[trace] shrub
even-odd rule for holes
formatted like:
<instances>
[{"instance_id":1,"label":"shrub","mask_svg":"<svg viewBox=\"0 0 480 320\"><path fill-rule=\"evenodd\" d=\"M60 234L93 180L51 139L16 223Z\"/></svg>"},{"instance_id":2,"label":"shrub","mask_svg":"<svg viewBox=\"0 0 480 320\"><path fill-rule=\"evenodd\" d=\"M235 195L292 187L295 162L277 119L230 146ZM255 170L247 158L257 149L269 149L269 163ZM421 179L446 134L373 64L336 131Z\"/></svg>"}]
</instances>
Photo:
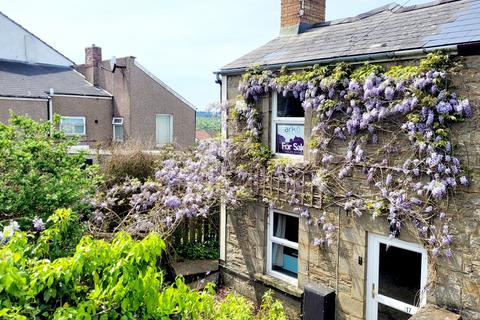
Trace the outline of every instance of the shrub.
<instances>
[{"instance_id":1,"label":"shrub","mask_svg":"<svg viewBox=\"0 0 480 320\"><path fill-rule=\"evenodd\" d=\"M244 298L235 294L230 294L222 301L216 300L213 283L208 285L204 291L191 290L180 277L171 285L164 283L162 270L158 270L159 260L165 248L165 244L156 233L151 233L142 240L135 240L125 232L117 233L112 241L96 240L89 236L82 237L72 255L57 258L45 259L52 256L50 251L60 239L64 239L65 232L76 219L70 210L58 210L51 218L47 229L38 233L21 233L13 222L0 236L0 317L4 319L187 319L237 319L242 320L259 319L264 320L285 319L282 306L267 295L257 317L253 313L253 305Z\"/></svg>"},{"instance_id":2,"label":"shrub","mask_svg":"<svg viewBox=\"0 0 480 320\"><path fill-rule=\"evenodd\" d=\"M121 183L128 178L135 178L143 182L154 176L156 166L159 155L149 152L145 152L148 148L138 141L131 141L113 145L110 151L111 155L103 158L101 161L101 169L104 175L108 179L106 182L108 186Z\"/></svg>"},{"instance_id":3,"label":"shrub","mask_svg":"<svg viewBox=\"0 0 480 320\"><path fill-rule=\"evenodd\" d=\"M0 124L0 220L16 218L20 220L21 224L25 224L37 215L41 218L47 218L56 208L67 207L80 208L81 200L93 194L100 179L97 170L96 166L85 167L85 155L81 153L69 154L67 149L77 143L74 138L68 137L49 122L38 123L29 118L12 114L8 124ZM58 122L58 115L54 120Z\"/></svg>"}]
</instances>

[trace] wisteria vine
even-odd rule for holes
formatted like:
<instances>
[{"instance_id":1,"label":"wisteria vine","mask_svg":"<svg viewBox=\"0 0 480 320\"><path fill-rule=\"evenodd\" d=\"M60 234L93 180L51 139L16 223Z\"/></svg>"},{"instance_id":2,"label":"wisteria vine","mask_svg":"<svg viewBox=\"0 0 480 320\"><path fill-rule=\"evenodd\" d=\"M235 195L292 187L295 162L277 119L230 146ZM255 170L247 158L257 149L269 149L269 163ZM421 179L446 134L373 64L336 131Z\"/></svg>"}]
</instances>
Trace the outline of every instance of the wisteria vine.
<instances>
[{"instance_id":1,"label":"wisteria vine","mask_svg":"<svg viewBox=\"0 0 480 320\"><path fill-rule=\"evenodd\" d=\"M430 54L417 66L393 67L386 71L379 65L367 65L354 69L344 63L333 66L316 66L298 73L290 73L283 70L276 74L268 70L252 69L245 74L239 88L243 96L234 109L234 117L244 122L245 136L253 142L260 139L261 127L255 103L268 94L292 94L301 101L305 111L312 111L312 129L310 135L310 147L311 163L289 163L278 161L272 165L275 175L285 178L292 187L302 183L295 180L295 167L303 172L308 168L312 174L312 182L328 201L323 206L339 205L347 212L359 217L367 213L374 217L385 216L389 223L389 235L396 238L408 221L416 227L417 234L430 248L433 256L453 256L450 247L453 240L449 219L444 209L446 200L460 185L468 186L470 181L455 152L450 137L452 124L463 121L472 116L472 108L468 100L462 100L451 89L449 74L453 64L447 55L438 53ZM336 229L335 225L327 220L325 211L315 222L309 213L308 206L302 205L296 207L309 224L318 224L324 236L313 239L316 245L331 244ZM354 175L357 171L363 173L372 190L368 195L346 189L344 181L346 177ZM299 204L294 191L287 200L290 205ZM267 196L263 200L273 206L280 199L273 199ZM400 149L395 145L405 140L408 149ZM250 170L251 175L263 175L259 170ZM378 154L388 155L381 158ZM399 164L398 157L403 159Z\"/></svg>"}]
</instances>

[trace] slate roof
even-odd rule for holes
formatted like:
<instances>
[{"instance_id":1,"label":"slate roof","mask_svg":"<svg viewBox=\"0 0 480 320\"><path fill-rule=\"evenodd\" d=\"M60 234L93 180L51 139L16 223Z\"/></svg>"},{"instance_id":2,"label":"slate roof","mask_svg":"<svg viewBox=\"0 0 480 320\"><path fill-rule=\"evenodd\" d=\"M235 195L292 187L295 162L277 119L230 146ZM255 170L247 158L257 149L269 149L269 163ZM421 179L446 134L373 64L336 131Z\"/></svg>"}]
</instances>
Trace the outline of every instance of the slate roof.
<instances>
[{"instance_id":1,"label":"slate roof","mask_svg":"<svg viewBox=\"0 0 480 320\"><path fill-rule=\"evenodd\" d=\"M227 65L221 68L221 72L243 68L253 65L286 65L294 63L323 60L341 57L348 57L367 54L375 54L403 50L424 49L480 41L480 0L440 0L426 4L403 7L395 3L390 4L355 17L318 24L302 34L279 36L266 44Z\"/></svg>"},{"instance_id":2,"label":"slate roof","mask_svg":"<svg viewBox=\"0 0 480 320\"><path fill-rule=\"evenodd\" d=\"M15 21L2 12L0 10L0 15L4 16L7 19L22 29L26 32L30 34L30 35L38 40L54 51L61 56L70 62L71 62L72 65L75 65L75 63L67 57L57 50L44 41L34 34L28 30L20 24Z\"/></svg>"},{"instance_id":3,"label":"slate roof","mask_svg":"<svg viewBox=\"0 0 480 320\"><path fill-rule=\"evenodd\" d=\"M0 61L0 96L14 97L47 98L49 93L50 87L54 89L55 94L76 95L88 96L111 97L109 93L104 90L93 86L91 83L87 82L83 76L70 67L33 64L9 61Z\"/></svg>"}]
</instances>

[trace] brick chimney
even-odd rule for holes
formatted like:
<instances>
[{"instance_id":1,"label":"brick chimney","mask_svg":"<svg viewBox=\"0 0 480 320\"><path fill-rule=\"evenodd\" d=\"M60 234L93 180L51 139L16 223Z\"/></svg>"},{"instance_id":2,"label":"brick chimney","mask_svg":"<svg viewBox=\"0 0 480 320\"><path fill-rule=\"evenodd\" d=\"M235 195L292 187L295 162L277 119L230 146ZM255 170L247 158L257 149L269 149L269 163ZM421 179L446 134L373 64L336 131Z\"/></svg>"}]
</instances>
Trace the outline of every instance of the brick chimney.
<instances>
[{"instance_id":1,"label":"brick chimney","mask_svg":"<svg viewBox=\"0 0 480 320\"><path fill-rule=\"evenodd\" d=\"M314 24L326 21L325 19L326 0L281 0L281 28L280 35L289 34L299 34L309 29Z\"/></svg>"},{"instance_id":2,"label":"brick chimney","mask_svg":"<svg viewBox=\"0 0 480 320\"><path fill-rule=\"evenodd\" d=\"M100 70L102 59L102 52L101 47L98 47L94 44L90 47L85 48L85 76L87 80L96 86L100 86Z\"/></svg>"}]
</instances>

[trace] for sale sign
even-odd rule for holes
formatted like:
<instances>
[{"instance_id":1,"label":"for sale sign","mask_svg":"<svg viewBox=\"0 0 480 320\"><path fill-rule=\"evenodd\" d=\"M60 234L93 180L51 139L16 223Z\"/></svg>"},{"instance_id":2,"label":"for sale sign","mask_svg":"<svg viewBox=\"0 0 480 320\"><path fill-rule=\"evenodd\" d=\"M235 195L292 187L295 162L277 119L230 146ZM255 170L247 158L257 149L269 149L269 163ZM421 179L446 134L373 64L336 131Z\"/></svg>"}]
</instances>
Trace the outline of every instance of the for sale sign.
<instances>
[{"instance_id":1,"label":"for sale sign","mask_svg":"<svg viewBox=\"0 0 480 320\"><path fill-rule=\"evenodd\" d=\"M298 124L276 124L276 153L282 154L299 155L303 155L304 145L304 125Z\"/></svg>"}]
</instances>

